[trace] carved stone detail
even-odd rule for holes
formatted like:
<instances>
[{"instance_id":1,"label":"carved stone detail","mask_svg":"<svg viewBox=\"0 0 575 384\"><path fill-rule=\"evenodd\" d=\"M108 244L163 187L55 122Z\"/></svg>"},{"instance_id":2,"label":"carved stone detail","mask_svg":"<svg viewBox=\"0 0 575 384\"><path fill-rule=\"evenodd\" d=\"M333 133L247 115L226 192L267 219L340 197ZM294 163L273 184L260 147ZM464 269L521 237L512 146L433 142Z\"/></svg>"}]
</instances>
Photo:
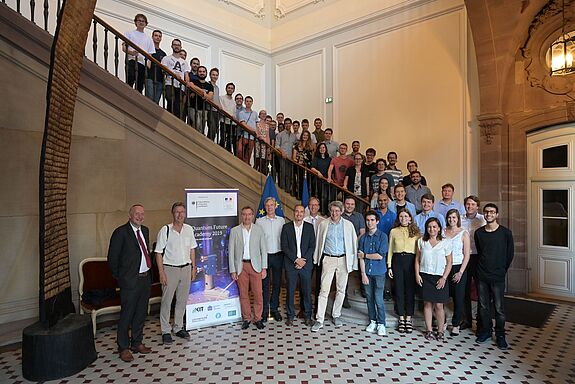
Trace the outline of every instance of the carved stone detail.
<instances>
[{"instance_id":1,"label":"carved stone detail","mask_svg":"<svg viewBox=\"0 0 575 384\"><path fill-rule=\"evenodd\" d=\"M496 114L498 115L488 115L478 116L478 118L480 129L480 135L484 140L486 145L491 145L493 142L493 138L500 135L504 120L503 115Z\"/></svg>"}]
</instances>

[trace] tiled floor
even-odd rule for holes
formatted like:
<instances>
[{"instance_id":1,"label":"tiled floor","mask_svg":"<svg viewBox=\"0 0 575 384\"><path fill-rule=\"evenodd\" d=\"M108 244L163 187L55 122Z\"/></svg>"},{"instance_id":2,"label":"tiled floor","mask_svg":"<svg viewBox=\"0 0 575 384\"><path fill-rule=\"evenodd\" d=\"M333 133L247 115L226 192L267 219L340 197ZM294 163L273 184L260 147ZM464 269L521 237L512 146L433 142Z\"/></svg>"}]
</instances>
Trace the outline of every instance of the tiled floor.
<instances>
[{"instance_id":1,"label":"tiled floor","mask_svg":"<svg viewBox=\"0 0 575 384\"><path fill-rule=\"evenodd\" d=\"M79 374L59 382L64 383L351 383L463 383L575 383L575 305L560 304L543 328L539 329L508 323L509 350L501 351L492 343L477 345L471 332L463 331L457 338L449 338L442 344L426 341L419 332L404 336L390 329L387 338L365 333L362 326L349 324L337 329L328 323L318 334L311 333L298 319L296 326L288 328L282 323L270 321L265 331L258 331L252 326L248 331L241 331L238 324L225 325L191 332L193 338L190 342L179 341L169 346L159 345L159 321L157 315L150 317L145 330L146 344L155 350L149 355L136 355L133 363L123 363L115 352L115 326L98 330L96 346L99 356L96 362ZM26 383L21 374L21 350L0 354L0 383Z\"/></svg>"}]
</instances>

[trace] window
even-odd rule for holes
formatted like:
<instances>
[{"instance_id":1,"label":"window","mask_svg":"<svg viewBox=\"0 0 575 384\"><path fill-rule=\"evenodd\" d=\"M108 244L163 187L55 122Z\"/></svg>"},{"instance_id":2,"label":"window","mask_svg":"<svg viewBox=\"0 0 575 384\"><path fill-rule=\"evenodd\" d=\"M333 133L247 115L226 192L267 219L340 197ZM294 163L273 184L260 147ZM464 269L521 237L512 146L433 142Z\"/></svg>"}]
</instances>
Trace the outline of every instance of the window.
<instances>
[{"instance_id":1,"label":"window","mask_svg":"<svg viewBox=\"0 0 575 384\"><path fill-rule=\"evenodd\" d=\"M543 235L543 245L563 247L568 247L568 190L543 190L543 205L542 225Z\"/></svg>"},{"instance_id":2,"label":"window","mask_svg":"<svg viewBox=\"0 0 575 384\"><path fill-rule=\"evenodd\" d=\"M542 168L566 168L568 165L568 145L567 144L543 149L542 154Z\"/></svg>"}]
</instances>

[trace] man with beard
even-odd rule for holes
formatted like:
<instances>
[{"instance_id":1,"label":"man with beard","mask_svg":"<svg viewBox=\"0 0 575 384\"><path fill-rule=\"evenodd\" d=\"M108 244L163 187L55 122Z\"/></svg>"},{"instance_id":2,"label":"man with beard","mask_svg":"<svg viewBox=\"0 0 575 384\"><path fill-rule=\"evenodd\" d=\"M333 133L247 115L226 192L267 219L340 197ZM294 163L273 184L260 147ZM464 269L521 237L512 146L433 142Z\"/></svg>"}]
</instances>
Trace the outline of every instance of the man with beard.
<instances>
[{"instance_id":1,"label":"man with beard","mask_svg":"<svg viewBox=\"0 0 575 384\"><path fill-rule=\"evenodd\" d=\"M206 80L207 76L207 68L204 66L198 66L197 80L193 80L188 83L189 86L196 90L198 94L189 90L190 97L189 98L188 117L190 125L203 135L205 126L207 121L207 114L209 106L204 101L204 99L212 99L214 94L214 89L212 84Z\"/></svg>"},{"instance_id":2,"label":"man with beard","mask_svg":"<svg viewBox=\"0 0 575 384\"><path fill-rule=\"evenodd\" d=\"M165 79L165 97L167 105L167 110L179 118L181 118L183 114L181 107L182 102L181 98L182 94L180 90L181 86L181 83L170 75L166 74ZM161 63L169 69L181 79L183 79L186 72L189 71L189 67L185 60L181 58L181 50L182 44L179 39L174 39L171 44L172 50L172 54L163 58Z\"/></svg>"},{"instance_id":3,"label":"man with beard","mask_svg":"<svg viewBox=\"0 0 575 384\"><path fill-rule=\"evenodd\" d=\"M407 200L415 205L416 211L418 215L422 210L421 197L426 194L431 194L431 190L426 186L421 184L422 178L420 172L416 170L411 173L411 183L405 187Z\"/></svg>"}]
</instances>

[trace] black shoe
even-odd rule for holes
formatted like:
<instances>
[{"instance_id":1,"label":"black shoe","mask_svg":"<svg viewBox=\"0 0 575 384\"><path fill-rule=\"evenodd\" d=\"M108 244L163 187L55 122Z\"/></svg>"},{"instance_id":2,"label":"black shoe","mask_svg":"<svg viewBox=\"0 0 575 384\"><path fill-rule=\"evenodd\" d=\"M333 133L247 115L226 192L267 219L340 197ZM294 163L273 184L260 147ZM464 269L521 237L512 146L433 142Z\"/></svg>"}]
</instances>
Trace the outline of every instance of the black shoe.
<instances>
[{"instance_id":1,"label":"black shoe","mask_svg":"<svg viewBox=\"0 0 575 384\"><path fill-rule=\"evenodd\" d=\"M260 320L260 321L255 322L255 327L256 325L257 329L261 330L265 328L265 327L264 323Z\"/></svg>"},{"instance_id":2,"label":"black shoe","mask_svg":"<svg viewBox=\"0 0 575 384\"><path fill-rule=\"evenodd\" d=\"M249 328L250 322L251 321L243 321L241 328L243 330L245 330Z\"/></svg>"},{"instance_id":3,"label":"black shoe","mask_svg":"<svg viewBox=\"0 0 575 384\"><path fill-rule=\"evenodd\" d=\"M347 295L344 299L342 306L342 307L347 309L351 308L351 306L348 300Z\"/></svg>"},{"instance_id":4,"label":"black shoe","mask_svg":"<svg viewBox=\"0 0 575 384\"><path fill-rule=\"evenodd\" d=\"M392 300L392 294L390 290L385 290L384 293L384 300L388 301Z\"/></svg>"},{"instance_id":5,"label":"black shoe","mask_svg":"<svg viewBox=\"0 0 575 384\"><path fill-rule=\"evenodd\" d=\"M162 343L165 344L169 344L173 343L173 340L170 334L168 333L164 334L162 334Z\"/></svg>"},{"instance_id":6,"label":"black shoe","mask_svg":"<svg viewBox=\"0 0 575 384\"><path fill-rule=\"evenodd\" d=\"M507 350L508 348L508 344L506 341L505 336L497 336L496 341L497 345L500 350Z\"/></svg>"},{"instance_id":7,"label":"black shoe","mask_svg":"<svg viewBox=\"0 0 575 384\"><path fill-rule=\"evenodd\" d=\"M190 335L186 330L182 329L176 333L175 336L188 340L190 340Z\"/></svg>"},{"instance_id":8,"label":"black shoe","mask_svg":"<svg viewBox=\"0 0 575 384\"><path fill-rule=\"evenodd\" d=\"M313 327L314 321L310 319L305 319L304 323L305 325L311 327L312 325Z\"/></svg>"},{"instance_id":9,"label":"black shoe","mask_svg":"<svg viewBox=\"0 0 575 384\"><path fill-rule=\"evenodd\" d=\"M491 339L491 335L482 335L477 337L475 341L475 342L479 344L482 344L486 342Z\"/></svg>"},{"instance_id":10,"label":"black shoe","mask_svg":"<svg viewBox=\"0 0 575 384\"><path fill-rule=\"evenodd\" d=\"M465 321L463 321L460 325L459 329L461 330L470 329L472 328L472 326L469 322Z\"/></svg>"},{"instance_id":11,"label":"black shoe","mask_svg":"<svg viewBox=\"0 0 575 384\"><path fill-rule=\"evenodd\" d=\"M277 312L272 312L272 315L275 321L282 321L282 317L280 313L278 312L280 311L275 311Z\"/></svg>"}]
</instances>

